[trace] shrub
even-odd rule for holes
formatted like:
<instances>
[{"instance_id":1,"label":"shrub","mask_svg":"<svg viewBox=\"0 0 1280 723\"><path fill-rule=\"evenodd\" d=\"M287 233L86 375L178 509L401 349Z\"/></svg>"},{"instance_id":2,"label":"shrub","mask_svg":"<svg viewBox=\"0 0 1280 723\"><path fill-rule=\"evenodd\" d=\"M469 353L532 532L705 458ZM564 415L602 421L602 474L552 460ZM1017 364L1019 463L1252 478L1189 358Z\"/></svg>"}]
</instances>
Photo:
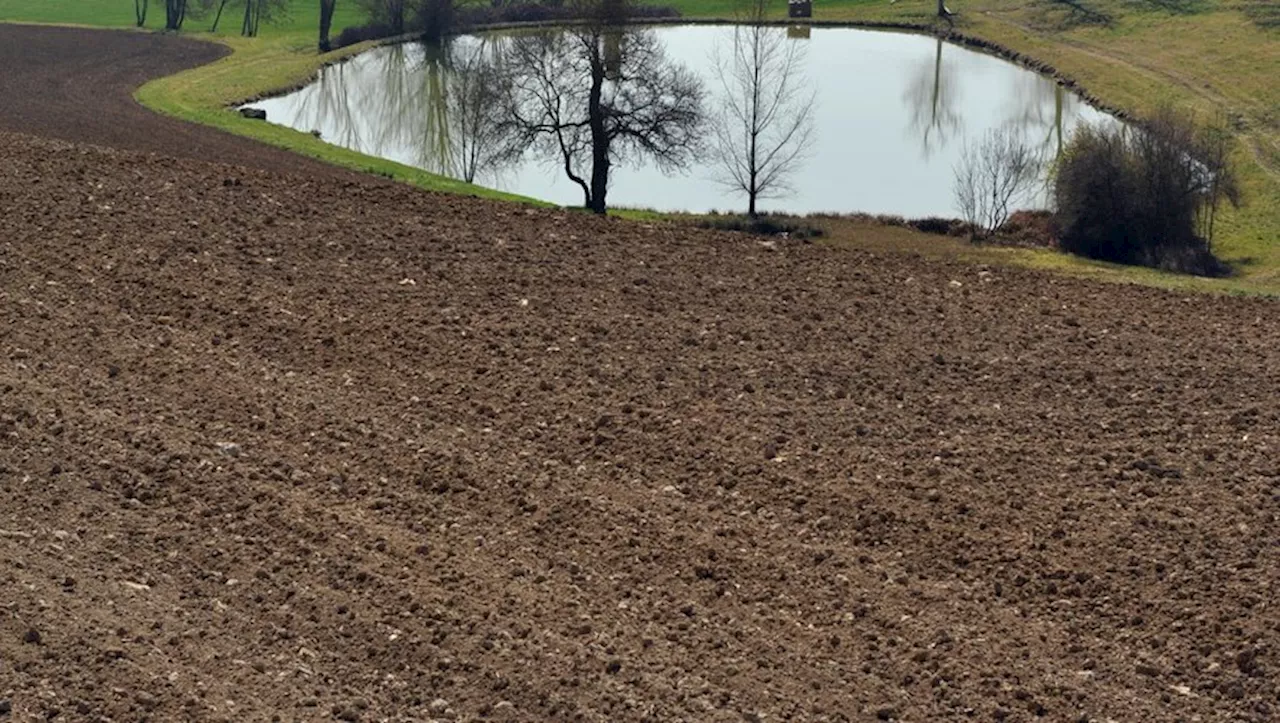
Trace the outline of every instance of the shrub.
<instances>
[{"instance_id":1,"label":"shrub","mask_svg":"<svg viewBox=\"0 0 1280 723\"><path fill-rule=\"evenodd\" d=\"M1226 149L1227 136L1221 132L1200 132L1189 116L1165 107L1139 127L1103 129L1084 127L1073 136L1058 164L1052 188L1057 207L1055 223L1061 248L1072 253L1101 260L1150 266L1187 273L1218 275L1226 269L1210 254L1213 220L1222 199L1238 204L1239 194Z\"/></svg>"},{"instance_id":2,"label":"shrub","mask_svg":"<svg viewBox=\"0 0 1280 723\"><path fill-rule=\"evenodd\" d=\"M786 234L788 237L801 240L822 237L825 233L822 228L794 219L763 214L754 218L739 216L722 216L714 215L699 220L697 225L702 228L744 232L758 235L771 236Z\"/></svg>"},{"instance_id":3,"label":"shrub","mask_svg":"<svg viewBox=\"0 0 1280 723\"><path fill-rule=\"evenodd\" d=\"M392 37L396 34L388 24L374 22L363 25L344 28L332 45L334 49L345 47L367 41Z\"/></svg>"},{"instance_id":4,"label":"shrub","mask_svg":"<svg viewBox=\"0 0 1280 723\"><path fill-rule=\"evenodd\" d=\"M1056 240L1054 235L1052 213L1048 211L1038 210L1021 210L1013 213L997 232L998 241L1003 245L1032 248L1051 248L1056 246Z\"/></svg>"},{"instance_id":5,"label":"shrub","mask_svg":"<svg viewBox=\"0 0 1280 723\"><path fill-rule=\"evenodd\" d=\"M1016 204L1023 202L1028 198L1040 175L1042 164L1039 157L1014 128L989 130L977 146L966 146L961 160L954 170L953 190L957 204L966 220L973 229L975 238L989 236L1006 223Z\"/></svg>"}]
</instances>

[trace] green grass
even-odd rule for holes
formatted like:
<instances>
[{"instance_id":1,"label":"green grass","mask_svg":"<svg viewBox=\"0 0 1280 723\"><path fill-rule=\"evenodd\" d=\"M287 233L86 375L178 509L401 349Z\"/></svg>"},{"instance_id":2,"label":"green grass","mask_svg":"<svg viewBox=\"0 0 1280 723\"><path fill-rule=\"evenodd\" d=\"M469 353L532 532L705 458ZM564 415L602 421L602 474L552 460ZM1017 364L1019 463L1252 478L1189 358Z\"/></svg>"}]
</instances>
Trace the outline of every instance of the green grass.
<instances>
[{"instance_id":1,"label":"green grass","mask_svg":"<svg viewBox=\"0 0 1280 723\"><path fill-rule=\"evenodd\" d=\"M0 0L0 21L118 28L135 26L134 6L132 0ZM275 22L263 24L259 32L264 39L282 36L308 37L315 38L318 33L319 3L314 0L293 0L287 12ZM363 22L364 15L351 0L338 0L333 25L335 34L345 27ZM165 18L163 0L149 0L146 29L163 30ZM240 19L233 8L224 13L218 28L218 36L239 35ZM189 17L184 24L184 31L190 33L207 32L214 18L210 17Z\"/></svg>"},{"instance_id":2,"label":"green grass","mask_svg":"<svg viewBox=\"0 0 1280 723\"><path fill-rule=\"evenodd\" d=\"M958 31L981 37L1050 63L1111 104L1138 114L1165 100L1211 113L1224 112L1238 128L1238 159L1248 205L1222 219L1216 251L1241 269L1239 278L1208 282L1151 271L1093 263L1055 253L950 247L948 253L1107 278L1179 288L1253 292L1280 292L1280 83L1274 77L1280 62L1280 31L1257 21L1255 0L1196 0L1184 14L1165 11L1146 0L1081 0L1112 19L1109 26L1071 25L1049 0L950 0ZM224 18L218 37L207 34L208 19L190 19L185 32L228 44L235 54L217 63L147 84L138 93L139 100L157 111L227 130L336 164L395 178L427 189L509 199L515 197L328 145L304 133L241 118L227 107L233 103L306 82L321 65L364 48L358 46L321 57L314 52L318 2L296 0L284 21L263 27L260 39L238 38L238 17ZM131 0L0 0L0 20L113 27L133 27L133 8ZM934 0L815 0L815 21L933 23ZM687 18L732 18L735 0L668 0ZM339 0L334 32L363 21L351 0ZM933 244L936 237L895 232L878 235L908 246ZM153 0L148 25L152 30L163 24L163 6ZM626 210L619 215L654 221L660 214ZM863 230L849 237L861 240L874 235ZM776 16L782 18L785 6L778 1Z\"/></svg>"},{"instance_id":3,"label":"green grass","mask_svg":"<svg viewBox=\"0 0 1280 723\"><path fill-rule=\"evenodd\" d=\"M311 135L281 126L242 118L238 113L227 110L230 104L249 99L267 90L295 86L308 80L321 62L333 61L366 49L366 45L354 46L320 57L293 32L251 39L228 37L220 39L234 50L232 55L212 64L148 83L137 92L138 101L158 112L225 130L340 166L405 182L428 190L545 205L549 204L467 183L394 162L377 158L325 143Z\"/></svg>"}]
</instances>

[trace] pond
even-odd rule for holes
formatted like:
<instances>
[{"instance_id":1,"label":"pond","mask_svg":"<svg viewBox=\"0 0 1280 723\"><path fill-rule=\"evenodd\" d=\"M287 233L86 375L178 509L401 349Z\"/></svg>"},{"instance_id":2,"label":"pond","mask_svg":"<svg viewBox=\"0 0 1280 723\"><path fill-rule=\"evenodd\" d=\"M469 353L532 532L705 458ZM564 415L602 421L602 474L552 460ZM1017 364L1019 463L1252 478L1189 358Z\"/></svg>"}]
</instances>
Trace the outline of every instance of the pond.
<instances>
[{"instance_id":1,"label":"pond","mask_svg":"<svg viewBox=\"0 0 1280 723\"><path fill-rule=\"evenodd\" d=\"M789 53L797 53L791 105L807 112L804 146L774 197L759 199L759 210L795 213L862 212L913 217L958 215L953 190L954 169L965 151L992 129L1011 129L1050 159L1079 123L1117 123L1050 79L1004 60L920 35L846 28L769 28L764 30ZM514 145L501 141L465 99L492 96L484 91L498 84L489 73L505 50L528 32L463 35L441 46L405 44L377 48L323 70L315 82L292 93L252 104L267 111L269 121L319 135L329 143L506 191L565 205L582 205L585 189L569 179L557 143L525 139ZM638 149L612 161L607 186L608 206L696 212L745 210L747 195L731 186L720 154L714 152L715 123L709 122L691 132L705 144L675 169ZM732 26L697 25L638 29L652 42L660 58L701 87L703 115L719 117L725 103L736 32ZM608 55L627 45L603 39L606 84L622 85L628 65ZM1037 191L1021 205L1043 206L1044 191ZM500 144L508 149L502 154L489 153Z\"/></svg>"}]
</instances>

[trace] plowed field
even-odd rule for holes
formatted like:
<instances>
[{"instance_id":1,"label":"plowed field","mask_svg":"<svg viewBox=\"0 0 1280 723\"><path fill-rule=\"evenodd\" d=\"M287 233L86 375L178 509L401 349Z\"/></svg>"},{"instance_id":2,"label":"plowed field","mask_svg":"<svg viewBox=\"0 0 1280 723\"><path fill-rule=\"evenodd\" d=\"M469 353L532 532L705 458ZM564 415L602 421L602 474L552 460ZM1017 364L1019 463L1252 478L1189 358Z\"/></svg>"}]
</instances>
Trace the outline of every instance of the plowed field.
<instances>
[{"instance_id":1,"label":"plowed field","mask_svg":"<svg viewBox=\"0 0 1280 723\"><path fill-rule=\"evenodd\" d=\"M865 721L869 720L1270 721L1280 714L1280 326L1276 301L1186 295L1033 273L612 220L291 172L313 166L253 168L126 150L0 132L0 720L308 720ZM39 98L5 93L0 119L28 114Z\"/></svg>"}]
</instances>

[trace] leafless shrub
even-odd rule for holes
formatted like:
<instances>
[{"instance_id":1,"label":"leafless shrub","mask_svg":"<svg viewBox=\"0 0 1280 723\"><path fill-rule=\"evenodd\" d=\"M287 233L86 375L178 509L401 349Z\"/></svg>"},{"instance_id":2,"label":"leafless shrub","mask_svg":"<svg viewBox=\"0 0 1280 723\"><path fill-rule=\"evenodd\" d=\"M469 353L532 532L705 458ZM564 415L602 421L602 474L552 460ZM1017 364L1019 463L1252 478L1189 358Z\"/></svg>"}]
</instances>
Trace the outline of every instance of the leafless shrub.
<instances>
[{"instance_id":1,"label":"leafless shrub","mask_svg":"<svg viewBox=\"0 0 1280 723\"><path fill-rule=\"evenodd\" d=\"M966 146L962 159L955 169L953 188L956 202L964 218L973 228L975 237L991 235L1005 223L1018 203L1025 201L1034 188L1042 167L1040 157L1015 130L1008 128L989 130L977 146Z\"/></svg>"}]
</instances>

